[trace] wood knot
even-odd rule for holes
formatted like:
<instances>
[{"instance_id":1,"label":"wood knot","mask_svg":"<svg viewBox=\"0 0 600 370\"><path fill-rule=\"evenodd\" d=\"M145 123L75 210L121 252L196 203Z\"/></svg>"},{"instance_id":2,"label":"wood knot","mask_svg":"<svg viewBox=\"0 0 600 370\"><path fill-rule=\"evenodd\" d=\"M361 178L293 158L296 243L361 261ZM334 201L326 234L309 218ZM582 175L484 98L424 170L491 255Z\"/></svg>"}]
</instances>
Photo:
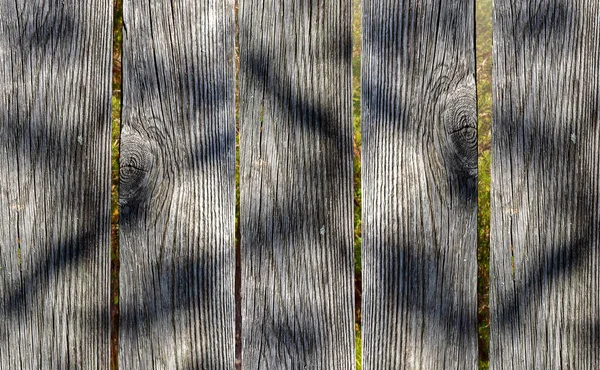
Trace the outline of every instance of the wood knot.
<instances>
[{"instance_id":1,"label":"wood knot","mask_svg":"<svg viewBox=\"0 0 600 370\"><path fill-rule=\"evenodd\" d=\"M473 76L468 76L462 80L450 94L446 103L443 115L443 125L446 136L447 147L452 158L451 163L455 163L459 165L458 170L465 171L472 177L476 177L478 164L477 159L477 147L478 143L477 128L476 93L475 81Z\"/></svg>"},{"instance_id":2,"label":"wood knot","mask_svg":"<svg viewBox=\"0 0 600 370\"><path fill-rule=\"evenodd\" d=\"M151 181L150 175L154 166L154 158L153 151L149 143L136 133L126 133L125 128L122 137L121 151L120 158L120 203L124 206L133 202L138 203L144 199L150 197L147 193L148 186Z\"/></svg>"}]
</instances>

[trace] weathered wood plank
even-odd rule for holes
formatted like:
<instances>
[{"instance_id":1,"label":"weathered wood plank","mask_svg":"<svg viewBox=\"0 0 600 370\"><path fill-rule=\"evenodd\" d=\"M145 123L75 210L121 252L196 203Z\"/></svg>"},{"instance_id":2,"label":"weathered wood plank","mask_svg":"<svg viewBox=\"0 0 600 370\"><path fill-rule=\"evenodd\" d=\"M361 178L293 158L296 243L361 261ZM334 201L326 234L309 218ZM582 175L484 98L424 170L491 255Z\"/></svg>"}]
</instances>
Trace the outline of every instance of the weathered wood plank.
<instances>
[{"instance_id":1,"label":"weathered wood plank","mask_svg":"<svg viewBox=\"0 0 600 370\"><path fill-rule=\"evenodd\" d=\"M261 2L241 0L239 18L240 55L241 195L242 338L242 365L244 369L348 369L354 368L352 213L352 144L351 99L351 26L350 1L316 1L290 0Z\"/></svg>"},{"instance_id":2,"label":"weathered wood plank","mask_svg":"<svg viewBox=\"0 0 600 370\"><path fill-rule=\"evenodd\" d=\"M477 143L474 35L474 2L466 0L447 1L441 0L429 1L365 0L363 6L362 126L363 150L362 156L363 212L363 369L474 369L477 365L476 295L477 271L476 247L477 225Z\"/></svg>"},{"instance_id":3,"label":"weathered wood plank","mask_svg":"<svg viewBox=\"0 0 600 370\"><path fill-rule=\"evenodd\" d=\"M492 160L491 278L491 367L497 369L600 369L600 161L600 45L600 6L597 0L570 2L559 0L531 2L496 0L494 14L494 103Z\"/></svg>"},{"instance_id":4,"label":"weathered wood plank","mask_svg":"<svg viewBox=\"0 0 600 370\"><path fill-rule=\"evenodd\" d=\"M100 0L70 1L0 0L0 369L107 369L109 356L110 153L111 37L112 6L110 1Z\"/></svg>"},{"instance_id":5,"label":"weathered wood plank","mask_svg":"<svg viewBox=\"0 0 600 370\"><path fill-rule=\"evenodd\" d=\"M234 365L234 233L235 199L234 177L235 159L235 29L233 0L182 0L152 2L129 0L124 2L123 79L123 109L121 142L120 233L121 246L119 364L124 369L229 369Z\"/></svg>"}]
</instances>

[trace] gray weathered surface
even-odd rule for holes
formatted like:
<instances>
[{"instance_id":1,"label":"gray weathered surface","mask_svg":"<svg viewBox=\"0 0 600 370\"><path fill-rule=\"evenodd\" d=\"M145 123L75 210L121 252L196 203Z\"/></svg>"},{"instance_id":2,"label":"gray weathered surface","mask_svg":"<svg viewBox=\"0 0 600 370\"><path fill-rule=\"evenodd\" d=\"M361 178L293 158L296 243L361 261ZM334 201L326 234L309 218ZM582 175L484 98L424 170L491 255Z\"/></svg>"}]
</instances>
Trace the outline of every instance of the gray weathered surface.
<instances>
[{"instance_id":1,"label":"gray weathered surface","mask_svg":"<svg viewBox=\"0 0 600 370\"><path fill-rule=\"evenodd\" d=\"M475 369L477 364L476 296L477 262L476 258L477 156L476 105L473 1L418 1L364 0L363 6L362 126L363 140L362 168L363 202L363 368L368 370L389 369Z\"/></svg>"},{"instance_id":2,"label":"gray weathered surface","mask_svg":"<svg viewBox=\"0 0 600 370\"><path fill-rule=\"evenodd\" d=\"M240 0L240 31L241 211L242 315L243 369L352 369L354 365L352 218L352 179L351 54L351 28L350 1L316 1L290 0L261 2Z\"/></svg>"},{"instance_id":3,"label":"gray weathered surface","mask_svg":"<svg viewBox=\"0 0 600 370\"><path fill-rule=\"evenodd\" d=\"M120 171L120 240L121 244L119 364L122 369L231 369L234 363L234 228L235 206L234 174L235 158L235 45L234 0L183 0L151 2L131 0L124 2L123 101Z\"/></svg>"},{"instance_id":4,"label":"gray weathered surface","mask_svg":"<svg viewBox=\"0 0 600 370\"><path fill-rule=\"evenodd\" d=\"M111 64L111 35L112 3L104 0L66 1L0 0L0 369L107 369L109 356L110 127Z\"/></svg>"},{"instance_id":5,"label":"gray weathered surface","mask_svg":"<svg viewBox=\"0 0 600 370\"><path fill-rule=\"evenodd\" d=\"M600 369L600 123L599 119L600 99L600 6L597 0L576 1L548 0L536 2L496 0L494 15L494 111L492 154L491 284L491 367L496 369Z\"/></svg>"}]
</instances>

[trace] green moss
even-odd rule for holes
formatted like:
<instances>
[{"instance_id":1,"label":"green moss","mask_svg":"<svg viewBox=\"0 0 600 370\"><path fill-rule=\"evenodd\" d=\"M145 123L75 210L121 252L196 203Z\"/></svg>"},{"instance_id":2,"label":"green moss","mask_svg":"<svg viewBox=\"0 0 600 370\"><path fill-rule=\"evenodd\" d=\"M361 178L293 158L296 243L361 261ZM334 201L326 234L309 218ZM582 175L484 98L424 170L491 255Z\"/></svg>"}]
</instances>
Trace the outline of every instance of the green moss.
<instances>
[{"instance_id":1,"label":"green moss","mask_svg":"<svg viewBox=\"0 0 600 370\"><path fill-rule=\"evenodd\" d=\"M491 154L492 98L492 0L481 0L476 2L476 30L477 80L478 130L479 173L478 188L478 285L478 309L479 369L489 369L489 338L490 332L489 309L489 271L490 249L490 190L491 178L490 174Z\"/></svg>"},{"instance_id":2,"label":"green moss","mask_svg":"<svg viewBox=\"0 0 600 370\"><path fill-rule=\"evenodd\" d=\"M361 331L357 324L355 340L356 350L356 370L361 370L362 368L362 344Z\"/></svg>"}]
</instances>

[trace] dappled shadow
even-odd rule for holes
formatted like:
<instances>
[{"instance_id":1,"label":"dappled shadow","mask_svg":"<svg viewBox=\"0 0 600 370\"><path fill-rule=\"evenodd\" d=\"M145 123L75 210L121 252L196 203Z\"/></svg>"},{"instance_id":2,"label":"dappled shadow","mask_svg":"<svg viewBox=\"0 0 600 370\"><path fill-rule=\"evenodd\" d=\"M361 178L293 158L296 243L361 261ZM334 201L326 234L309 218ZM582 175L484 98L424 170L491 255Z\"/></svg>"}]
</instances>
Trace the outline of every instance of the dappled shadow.
<instances>
[{"instance_id":1,"label":"dappled shadow","mask_svg":"<svg viewBox=\"0 0 600 370\"><path fill-rule=\"evenodd\" d=\"M70 269L79 264L88 264L93 257L94 247L97 242L95 239L95 232L88 232L83 235L79 236L72 240L66 240L59 245L49 247L39 251L46 254L30 267L30 271L24 271L20 268L18 281L21 288L9 291L4 296L2 302L2 312L6 317L17 316L21 310L27 307L28 301L42 301L41 295L46 295L49 290L54 290L49 281L48 276L58 276L61 269ZM23 267L23 257L25 246L20 252L14 251L11 258L20 261L20 267ZM0 336L6 337L6 333L0 333ZM3 263L3 267L10 264ZM62 292L55 292L59 294Z\"/></svg>"},{"instance_id":2,"label":"dappled shadow","mask_svg":"<svg viewBox=\"0 0 600 370\"><path fill-rule=\"evenodd\" d=\"M440 358L454 358L456 362L473 366L476 362L476 311L474 307L474 287L464 282L464 278L470 271L463 271L473 263L475 251L464 250L460 252L419 248L423 241L419 241L408 235L389 235L386 239L380 238L371 244L374 251L366 253L365 266L372 265L369 289L365 289L364 317L370 320L364 327L365 333L364 342L370 345L370 356L368 363L370 367L379 368L388 364L404 364L413 366L432 367L440 366L438 357L432 356L430 352L436 349ZM386 258L376 259L377 254L384 254Z\"/></svg>"},{"instance_id":3,"label":"dappled shadow","mask_svg":"<svg viewBox=\"0 0 600 370\"><path fill-rule=\"evenodd\" d=\"M235 149L235 89L233 8L204 1L191 4L175 1L168 3L154 3L144 6L138 2L124 3L123 80L123 101L120 155L119 223L120 229L120 288L119 365L126 369L166 368L232 369L234 362L234 298L233 294L235 189L234 184Z\"/></svg>"},{"instance_id":4,"label":"dappled shadow","mask_svg":"<svg viewBox=\"0 0 600 370\"><path fill-rule=\"evenodd\" d=\"M52 368L107 367L109 355L109 301L108 282L110 215L110 7L108 3L97 7L95 17L63 2L15 1L0 4L0 136L0 211L3 217L0 226L0 368Z\"/></svg>"},{"instance_id":5,"label":"dappled shadow","mask_svg":"<svg viewBox=\"0 0 600 370\"><path fill-rule=\"evenodd\" d=\"M167 367L224 369L233 365L233 180L234 152L232 38L219 33L220 47L184 35L216 36L194 28L200 9L177 9L151 27L134 23L132 9L127 22L131 59L125 59L121 212L123 277L121 333L124 364L136 368L134 353ZM43 7L35 2L23 2L18 21L0 18L0 59L0 78L6 82L0 89L0 210L5 213L0 227L1 359L9 368L40 367L72 368L90 363L106 368L108 349L108 93L108 83L82 87L68 79L75 68L96 72L109 63L103 53L97 61L75 47L80 33L102 28L66 10L60 18L50 11L60 0ZM308 14L314 27L322 27L326 19L311 2L302 1L282 19L271 49L245 49L242 54L242 144L244 341L246 348L263 347L246 358L245 368L302 364L307 368L352 368L352 181L349 74L350 30L334 30L322 41L305 29ZM365 175L365 196L385 198L384 202L368 198L374 215L364 226L382 233L365 237L366 256L365 316L376 322L386 316L396 323L388 342L375 330L365 336L372 357L409 365L412 355L427 363L429 354L449 355L472 366L471 351L476 342L474 218L453 216L454 208L472 214L476 203L476 143L473 70L466 47L452 43L464 12L413 8L373 22L365 41L393 51L380 57L380 75L367 74L363 86L365 113ZM583 75L574 75L571 90L537 84L538 77L584 63L589 76L598 76L598 60L568 54L560 47L578 19L569 6L550 8L543 2L523 19L516 49L542 55L551 48L536 40L552 37L556 57L522 66L517 56L508 54L504 76L516 76L514 90L524 92L518 105L496 124L495 141L515 149L496 152L498 160L510 164L513 182L495 190L528 195L510 203L496 199L514 236L524 236L496 249L496 279L510 288L498 287L493 330L503 337L537 329L549 356L564 334L565 358L586 357L587 364L597 365L600 330L598 319L598 126L578 127L578 121L598 123L598 94ZM542 115L535 96L548 96L545 106L560 107L570 100L591 102L579 110L567 107L554 117ZM422 16L439 19L437 29L421 30L416 22ZM158 35L166 44L142 44L135 55L132 44ZM397 36L401 22L414 22L416 34ZM411 170L403 179L387 165L393 161ZM527 212L521 206L546 197L560 200L538 203ZM242 31L250 39L265 30L250 26ZM384 89L396 80L415 90ZM50 358L36 357L42 344L51 347ZM225 67L211 72L201 68L209 62ZM0 5L3 15L15 13L6 2ZM560 178L578 179L577 185L557 182ZM31 343L34 328L43 343ZM226 20L225 35L232 31L232 20ZM521 72L539 67L539 76ZM557 311L546 316L549 301ZM97 142L107 142L99 156ZM423 60L410 59L423 51ZM85 336L79 343L72 333Z\"/></svg>"},{"instance_id":6,"label":"dappled shadow","mask_svg":"<svg viewBox=\"0 0 600 370\"><path fill-rule=\"evenodd\" d=\"M273 3L263 6L243 1L240 11L240 63L241 213L240 218L242 278L242 365L244 369L283 368L352 368L354 361L352 242L352 140L350 60L351 56L351 25L334 21L349 18L349 2L327 6L314 2L301 1L288 4Z\"/></svg>"},{"instance_id":7,"label":"dappled shadow","mask_svg":"<svg viewBox=\"0 0 600 370\"><path fill-rule=\"evenodd\" d=\"M143 291L144 295L137 295L130 299L131 293L120 301L120 341L123 352L120 356L120 367L125 368L137 368L141 366L157 366L169 368L179 368L196 364L195 368L218 369L231 368L233 363L231 348L233 318L219 313L232 311L232 293L226 281L232 267L227 254L220 256L199 250L197 259L180 252L178 256L168 257L165 251L165 258L158 260L140 255L140 266L148 260L153 261L153 265L146 269L122 274L122 286L130 286L129 290ZM213 333L207 333L198 323L210 328Z\"/></svg>"},{"instance_id":8,"label":"dappled shadow","mask_svg":"<svg viewBox=\"0 0 600 370\"><path fill-rule=\"evenodd\" d=\"M600 21L597 3L592 10L586 6L559 1L514 6L504 2L497 3L495 13L495 38L507 41L495 43L494 58L494 122L492 138L492 166L491 315L491 366L501 368L597 368L600 364L598 354L600 305L597 267L600 262L600 195L598 186L600 155L600 130L598 118L598 77L600 73L597 44L589 42L597 31Z\"/></svg>"},{"instance_id":9,"label":"dappled shadow","mask_svg":"<svg viewBox=\"0 0 600 370\"><path fill-rule=\"evenodd\" d=\"M477 128L473 2L437 2L433 4L384 1L380 2L364 2L362 87L363 191L363 366L368 369L399 368L475 368L477 364L477 253Z\"/></svg>"}]
</instances>

